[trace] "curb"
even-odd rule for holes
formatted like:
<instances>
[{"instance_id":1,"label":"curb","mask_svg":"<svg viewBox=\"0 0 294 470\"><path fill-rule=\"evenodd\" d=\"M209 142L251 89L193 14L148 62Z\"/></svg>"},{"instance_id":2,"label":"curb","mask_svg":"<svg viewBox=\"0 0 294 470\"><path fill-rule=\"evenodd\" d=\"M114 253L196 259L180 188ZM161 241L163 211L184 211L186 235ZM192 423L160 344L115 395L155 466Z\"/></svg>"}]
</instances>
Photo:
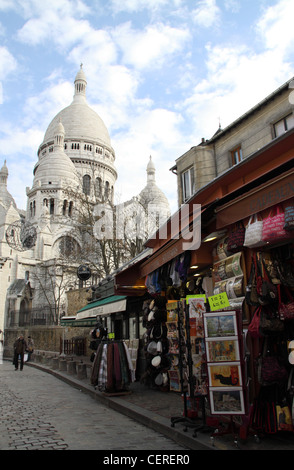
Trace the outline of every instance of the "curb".
<instances>
[{"instance_id":1,"label":"curb","mask_svg":"<svg viewBox=\"0 0 294 470\"><path fill-rule=\"evenodd\" d=\"M105 396L100 392L96 390L89 384L84 383L80 380L58 370L54 370L48 367L34 363L28 361L27 366L34 367L50 374L70 385L89 395L94 399L114 410L127 416L156 431L173 440L177 443L190 450L227 450L222 448L216 444L212 445L209 435L202 434L198 434L194 437L186 431L172 427L169 419L163 417L143 408L128 402L122 401L117 397L113 397Z\"/></svg>"}]
</instances>

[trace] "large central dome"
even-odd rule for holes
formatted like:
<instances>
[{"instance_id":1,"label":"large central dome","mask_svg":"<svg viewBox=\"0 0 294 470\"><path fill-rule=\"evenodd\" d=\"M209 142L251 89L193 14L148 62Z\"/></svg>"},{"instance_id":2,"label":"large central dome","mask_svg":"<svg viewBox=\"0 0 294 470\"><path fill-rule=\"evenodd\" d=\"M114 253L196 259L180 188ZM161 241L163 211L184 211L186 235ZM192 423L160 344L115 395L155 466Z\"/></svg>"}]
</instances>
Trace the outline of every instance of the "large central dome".
<instances>
[{"instance_id":1,"label":"large central dome","mask_svg":"<svg viewBox=\"0 0 294 470\"><path fill-rule=\"evenodd\" d=\"M75 78L75 93L72 103L57 114L50 123L45 134L41 147L54 141L54 133L57 126L60 121L62 122L65 130L65 141L81 139L83 141L87 141L91 143L100 144L111 149L111 143L108 131L103 121L99 116L88 104L86 98L86 87L87 83L85 75L81 67Z\"/></svg>"}]
</instances>

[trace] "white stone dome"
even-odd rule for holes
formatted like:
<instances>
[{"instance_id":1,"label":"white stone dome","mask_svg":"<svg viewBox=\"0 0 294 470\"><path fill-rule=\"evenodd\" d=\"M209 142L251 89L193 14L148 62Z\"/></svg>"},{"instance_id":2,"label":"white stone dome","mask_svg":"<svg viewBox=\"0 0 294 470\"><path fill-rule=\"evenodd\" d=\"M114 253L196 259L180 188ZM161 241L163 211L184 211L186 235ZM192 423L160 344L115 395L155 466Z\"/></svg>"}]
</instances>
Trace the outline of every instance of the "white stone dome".
<instances>
[{"instance_id":1,"label":"white stone dome","mask_svg":"<svg viewBox=\"0 0 294 470\"><path fill-rule=\"evenodd\" d=\"M168 200L163 192L157 185L155 179L155 166L152 160L151 155L147 167L147 184L143 190L140 193L138 197L142 205L147 208L148 204L153 204L157 206L164 212L170 215L170 208Z\"/></svg>"},{"instance_id":2,"label":"white stone dome","mask_svg":"<svg viewBox=\"0 0 294 470\"><path fill-rule=\"evenodd\" d=\"M75 166L71 160L64 151L64 127L60 120L56 125L54 135L53 133L54 143L53 151L49 153L39 161L39 163L35 171L34 185L58 185L62 181L66 181L76 186L79 184L79 180Z\"/></svg>"},{"instance_id":3,"label":"white stone dome","mask_svg":"<svg viewBox=\"0 0 294 470\"><path fill-rule=\"evenodd\" d=\"M54 134L57 125L60 120L62 121L65 131L65 141L79 140L86 141L111 148L111 140L107 129L103 121L100 117L88 104L86 98L86 89L87 81L83 69L81 67L75 78L75 92L73 100L71 104L59 112L53 119L46 130L44 138L40 148L44 148L44 145L51 143L54 139Z\"/></svg>"},{"instance_id":4,"label":"white stone dome","mask_svg":"<svg viewBox=\"0 0 294 470\"><path fill-rule=\"evenodd\" d=\"M16 209L16 204L14 199L7 189L8 169L6 163L6 159L0 171L0 202L7 208L12 204Z\"/></svg>"}]
</instances>

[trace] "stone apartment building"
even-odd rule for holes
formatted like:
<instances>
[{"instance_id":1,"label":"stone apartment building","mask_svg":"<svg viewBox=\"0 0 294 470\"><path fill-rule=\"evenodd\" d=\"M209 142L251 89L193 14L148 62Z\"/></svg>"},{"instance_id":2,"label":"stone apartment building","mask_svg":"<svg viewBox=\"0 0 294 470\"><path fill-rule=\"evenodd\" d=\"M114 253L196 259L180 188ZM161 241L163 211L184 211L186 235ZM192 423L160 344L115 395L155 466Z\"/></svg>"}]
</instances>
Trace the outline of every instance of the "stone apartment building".
<instances>
[{"instance_id":1,"label":"stone apartment building","mask_svg":"<svg viewBox=\"0 0 294 470\"><path fill-rule=\"evenodd\" d=\"M177 175L178 203L179 207L201 188L228 170L264 147L289 130L294 127L293 102L289 97L291 92L292 78L224 129L219 128L213 136L209 139L202 138L201 143L192 148L178 158L171 171Z\"/></svg>"}]
</instances>

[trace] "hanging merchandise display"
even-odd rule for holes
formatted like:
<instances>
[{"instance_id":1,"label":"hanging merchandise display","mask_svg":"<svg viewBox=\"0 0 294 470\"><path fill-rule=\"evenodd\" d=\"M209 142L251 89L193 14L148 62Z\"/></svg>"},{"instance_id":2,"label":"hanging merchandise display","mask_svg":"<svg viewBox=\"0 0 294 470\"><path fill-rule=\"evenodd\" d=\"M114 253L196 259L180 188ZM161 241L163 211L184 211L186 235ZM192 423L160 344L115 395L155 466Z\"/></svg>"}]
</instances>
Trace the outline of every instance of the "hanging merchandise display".
<instances>
[{"instance_id":1,"label":"hanging merchandise display","mask_svg":"<svg viewBox=\"0 0 294 470\"><path fill-rule=\"evenodd\" d=\"M99 391L111 394L119 394L129 392L129 385L135 380L135 376L130 355L127 347L124 341L116 340L102 340L99 345L92 365L91 378L91 384L98 388Z\"/></svg>"},{"instance_id":2,"label":"hanging merchandise display","mask_svg":"<svg viewBox=\"0 0 294 470\"><path fill-rule=\"evenodd\" d=\"M290 239L291 235L284 229L285 221L285 214L282 207L280 205L276 205L270 212L268 216L263 220L263 224L262 239L265 243L277 243L286 241Z\"/></svg>"},{"instance_id":3,"label":"hanging merchandise display","mask_svg":"<svg viewBox=\"0 0 294 470\"><path fill-rule=\"evenodd\" d=\"M141 378L141 382L155 387L159 387L162 390L168 389L168 375L167 373L170 367L170 359L168 355L169 349L169 344L167 338L167 328L166 323L167 319L166 300L164 296L158 296L153 299L144 303L143 327L147 328L146 335L145 353L147 366L145 372Z\"/></svg>"},{"instance_id":4,"label":"hanging merchandise display","mask_svg":"<svg viewBox=\"0 0 294 470\"><path fill-rule=\"evenodd\" d=\"M244 261L242 251L235 254L215 261L213 265L213 277L214 285L213 294L219 294L226 291L230 306L227 309L241 309L245 299L244 288Z\"/></svg>"},{"instance_id":5,"label":"hanging merchandise display","mask_svg":"<svg viewBox=\"0 0 294 470\"><path fill-rule=\"evenodd\" d=\"M243 247L244 243L245 232L245 228L242 222L238 222L232 230L231 230L229 236L228 234L227 247L228 251L232 253L236 253L240 251Z\"/></svg>"},{"instance_id":6,"label":"hanging merchandise display","mask_svg":"<svg viewBox=\"0 0 294 470\"><path fill-rule=\"evenodd\" d=\"M294 299L291 294L289 288L279 285L277 286L278 292L278 296L279 300L278 307L278 314L280 319L283 320L294 320ZM283 301L282 302L281 291L282 287L284 292L284 293L287 300Z\"/></svg>"},{"instance_id":7,"label":"hanging merchandise display","mask_svg":"<svg viewBox=\"0 0 294 470\"><path fill-rule=\"evenodd\" d=\"M171 424L173 427L177 423L184 423L184 431L191 427L194 431L193 436L197 436L197 431L203 431L210 430L206 424L205 397L207 394L207 376L204 367L203 369L205 352L203 347L202 351L198 350L193 352L193 340L195 341L194 345L196 348L196 342L203 341L203 327L199 328L197 336L197 327L191 330L191 319L197 319L203 326L204 298L191 296L176 303L172 308L176 311L177 317L177 331L178 347L177 351L178 361L178 365L179 391L182 393L184 405L183 416L171 417ZM198 416L199 402L201 403L202 424L195 420ZM172 333L169 340L173 341L174 337L174 328L172 328ZM171 381L173 380L173 369L169 373ZM193 308L190 308L193 300L195 302ZM192 318L190 316L190 310L192 313Z\"/></svg>"},{"instance_id":8,"label":"hanging merchandise display","mask_svg":"<svg viewBox=\"0 0 294 470\"><path fill-rule=\"evenodd\" d=\"M287 244L263 252L259 251L253 254L251 269L255 276L250 276L250 283L256 283L259 306L255 306L254 314L248 328L249 334L255 344L253 362L256 382L258 385L252 408L250 424L253 430L258 433L273 434L284 431L293 431L293 425L291 413L293 406L293 387L292 382L293 372L292 347L294 334L293 285L293 245ZM252 306L250 298L246 296L246 302Z\"/></svg>"},{"instance_id":9,"label":"hanging merchandise display","mask_svg":"<svg viewBox=\"0 0 294 470\"><path fill-rule=\"evenodd\" d=\"M287 231L293 231L294 229L294 203L293 199L292 202L285 206L285 223L283 228Z\"/></svg>"},{"instance_id":10,"label":"hanging merchandise display","mask_svg":"<svg viewBox=\"0 0 294 470\"><path fill-rule=\"evenodd\" d=\"M250 217L248 223L245 230L244 246L250 248L254 248L259 247L264 245L265 243L262 239L263 221L260 216L259 214L255 214L251 216Z\"/></svg>"},{"instance_id":11,"label":"hanging merchandise display","mask_svg":"<svg viewBox=\"0 0 294 470\"><path fill-rule=\"evenodd\" d=\"M209 351L207 357L208 383L211 414L222 415L245 415L247 408L247 402L245 398L245 391L244 384L246 383L244 363L245 359L242 338L240 331L240 316L234 310L229 312L216 312L204 314L204 325L206 350ZM229 347L225 355L221 353Z\"/></svg>"}]
</instances>

